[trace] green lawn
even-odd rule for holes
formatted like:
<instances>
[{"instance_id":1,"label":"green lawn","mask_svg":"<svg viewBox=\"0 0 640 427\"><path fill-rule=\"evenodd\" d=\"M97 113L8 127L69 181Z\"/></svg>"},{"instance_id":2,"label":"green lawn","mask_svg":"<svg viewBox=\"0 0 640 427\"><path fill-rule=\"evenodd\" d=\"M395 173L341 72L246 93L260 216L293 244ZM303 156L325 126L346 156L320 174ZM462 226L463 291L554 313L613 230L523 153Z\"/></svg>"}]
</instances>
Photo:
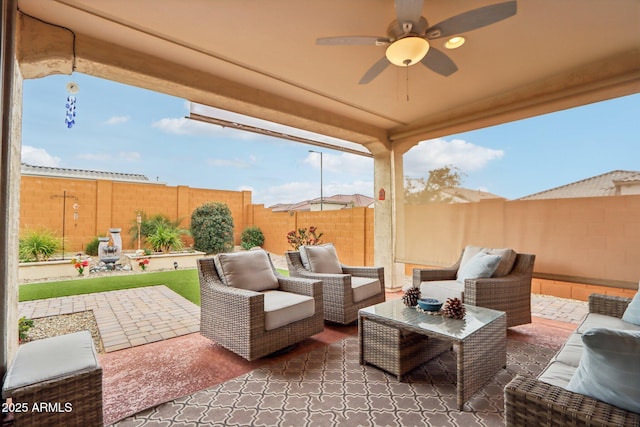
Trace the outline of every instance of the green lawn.
<instances>
[{"instance_id":1,"label":"green lawn","mask_svg":"<svg viewBox=\"0 0 640 427\"><path fill-rule=\"evenodd\" d=\"M159 272L154 272L126 275L102 276L102 277L50 282L24 284L19 287L19 301L26 301L74 295L158 285L164 285L196 304L200 303L198 274L196 269Z\"/></svg>"},{"instance_id":2,"label":"green lawn","mask_svg":"<svg viewBox=\"0 0 640 427\"><path fill-rule=\"evenodd\" d=\"M50 282L35 283L20 285L19 290L19 301L25 301L91 293L158 285L164 285L196 304L200 305L199 283L196 269L159 272L153 272L128 275L102 276L102 277ZM287 270L277 270L284 275L288 275Z\"/></svg>"}]
</instances>

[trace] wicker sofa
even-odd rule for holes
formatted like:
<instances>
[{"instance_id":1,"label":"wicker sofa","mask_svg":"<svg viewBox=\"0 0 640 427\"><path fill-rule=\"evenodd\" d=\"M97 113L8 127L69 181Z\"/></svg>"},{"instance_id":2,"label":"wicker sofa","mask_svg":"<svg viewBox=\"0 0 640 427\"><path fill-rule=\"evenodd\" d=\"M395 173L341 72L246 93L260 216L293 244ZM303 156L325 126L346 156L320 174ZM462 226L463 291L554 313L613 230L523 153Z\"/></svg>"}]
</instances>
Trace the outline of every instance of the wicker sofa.
<instances>
[{"instance_id":1,"label":"wicker sofa","mask_svg":"<svg viewBox=\"0 0 640 427\"><path fill-rule=\"evenodd\" d=\"M588 396L567 390L566 387L577 369L583 349L582 334L589 329L596 327L624 329L640 331L640 327L620 320L632 299L606 295L594 294L589 297L589 313L577 329L537 378L518 375L505 387L505 420L507 426L580 426L640 426L640 414L628 411Z\"/></svg>"}]
</instances>

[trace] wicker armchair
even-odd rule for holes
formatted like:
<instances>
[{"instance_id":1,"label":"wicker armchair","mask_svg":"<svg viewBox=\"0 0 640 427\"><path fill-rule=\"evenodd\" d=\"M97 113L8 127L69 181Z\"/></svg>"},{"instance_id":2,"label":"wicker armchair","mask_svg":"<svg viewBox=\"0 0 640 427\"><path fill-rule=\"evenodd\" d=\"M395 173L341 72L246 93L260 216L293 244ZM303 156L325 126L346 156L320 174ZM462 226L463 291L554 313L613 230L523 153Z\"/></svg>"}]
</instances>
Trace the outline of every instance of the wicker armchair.
<instances>
[{"instance_id":1,"label":"wicker armchair","mask_svg":"<svg viewBox=\"0 0 640 427\"><path fill-rule=\"evenodd\" d=\"M634 427L640 426L640 414L625 410L585 395L569 391L564 388L541 381L535 378L517 374L505 387L504 391L505 399L505 422L507 426L600 426L617 427L621 426ZM627 298L608 295L591 294L589 298L589 312L621 318L632 298Z\"/></svg>"},{"instance_id":2,"label":"wicker armchair","mask_svg":"<svg viewBox=\"0 0 640 427\"><path fill-rule=\"evenodd\" d=\"M463 299L464 303L507 312L507 327L531 323L531 284L535 255L529 254L516 254L515 262L510 272L506 276L489 278L465 279ZM417 268L413 270L413 287L429 286L423 282L436 281L455 281L458 270L462 259L462 255L452 267L437 269L421 269Z\"/></svg>"},{"instance_id":3,"label":"wicker armchair","mask_svg":"<svg viewBox=\"0 0 640 427\"><path fill-rule=\"evenodd\" d=\"M314 315L268 331L265 319L265 293L233 287L224 284L212 257L198 259L201 302L201 316L200 333L231 351L250 361L257 359L292 345L323 331L324 327L323 316L322 282L315 280L287 278L275 273L279 291L309 296L314 299L315 305Z\"/></svg>"},{"instance_id":4,"label":"wicker armchair","mask_svg":"<svg viewBox=\"0 0 640 427\"><path fill-rule=\"evenodd\" d=\"M384 272L384 267L357 267L340 264L342 274L322 273L315 273L307 269L303 264L300 252L296 251L285 252L290 277L308 278L323 281L324 320L345 325L354 323L357 319L359 309L385 301ZM352 286L352 277L373 279L379 281L378 291L373 295L359 301L354 301L354 294Z\"/></svg>"}]
</instances>

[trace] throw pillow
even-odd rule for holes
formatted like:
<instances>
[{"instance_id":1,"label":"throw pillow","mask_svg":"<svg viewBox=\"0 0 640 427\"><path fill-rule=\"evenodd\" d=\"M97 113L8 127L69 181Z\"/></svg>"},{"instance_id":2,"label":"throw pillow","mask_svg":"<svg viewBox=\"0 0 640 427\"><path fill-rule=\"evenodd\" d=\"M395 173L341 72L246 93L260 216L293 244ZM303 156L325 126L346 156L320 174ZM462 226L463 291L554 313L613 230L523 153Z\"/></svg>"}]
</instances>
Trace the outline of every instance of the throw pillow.
<instances>
[{"instance_id":1,"label":"throw pillow","mask_svg":"<svg viewBox=\"0 0 640 427\"><path fill-rule=\"evenodd\" d=\"M267 254L264 250L249 250L251 251L232 253L222 253L217 255L214 259L215 265L224 284L228 286L255 291L262 291L272 289L278 289L279 285L277 278L274 273Z\"/></svg>"},{"instance_id":2,"label":"throw pillow","mask_svg":"<svg viewBox=\"0 0 640 427\"><path fill-rule=\"evenodd\" d=\"M515 251L511 249L507 248L502 248L500 249L485 249L486 252L492 255L497 255L501 256L501 260L492 276L493 277L501 277L505 276L509 274L513 268L517 255Z\"/></svg>"},{"instance_id":3,"label":"throw pillow","mask_svg":"<svg viewBox=\"0 0 640 427\"><path fill-rule=\"evenodd\" d=\"M567 390L586 395L610 404L640 414L640 362L640 331L620 330L600 328L593 328L586 331L582 337L584 347L579 366L567 386Z\"/></svg>"},{"instance_id":4,"label":"throw pillow","mask_svg":"<svg viewBox=\"0 0 640 427\"><path fill-rule=\"evenodd\" d=\"M500 255L493 255L483 252L479 252L467 262L458 271L456 280L461 283L464 283L466 279L485 278L490 278L495 271L501 259Z\"/></svg>"},{"instance_id":5,"label":"throw pillow","mask_svg":"<svg viewBox=\"0 0 640 427\"><path fill-rule=\"evenodd\" d=\"M467 245L464 250L461 259L459 268L461 268L472 258L478 253L483 251L484 248L477 246Z\"/></svg>"},{"instance_id":6,"label":"throw pillow","mask_svg":"<svg viewBox=\"0 0 640 427\"><path fill-rule=\"evenodd\" d=\"M635 295L623 314L622 319L627 322L640 326L640 291L635 294Z\"/></svg>"},{"instance_id":7,"label":"throw pillow","mask_svg":"<svg viewBox=\"0 0 640 427\"><path fill-rule=\"evenodd\" d=\"M302 261L306 268L310 271L316 273L343 274L342 269L333 244L324 244L322 245L315 245L301 246L299 249Z\"/></svg>"},{"instance_id":8,"label":"throw pillow","mask_svg":"<svg viewBox=\"0 0 640 427\"><path fill-rule=\"evenodd\" d=\"M478 253L481 252L487 253L493 255L501 255L501 260L492 276L493 277L503 277L510 273L513 268L517 254L514 250L507 248L493 249L495 248L486 248L477 246L467 245L464 250L461 259L459 268L461 268Z\"/></svg>"}]
</instances>

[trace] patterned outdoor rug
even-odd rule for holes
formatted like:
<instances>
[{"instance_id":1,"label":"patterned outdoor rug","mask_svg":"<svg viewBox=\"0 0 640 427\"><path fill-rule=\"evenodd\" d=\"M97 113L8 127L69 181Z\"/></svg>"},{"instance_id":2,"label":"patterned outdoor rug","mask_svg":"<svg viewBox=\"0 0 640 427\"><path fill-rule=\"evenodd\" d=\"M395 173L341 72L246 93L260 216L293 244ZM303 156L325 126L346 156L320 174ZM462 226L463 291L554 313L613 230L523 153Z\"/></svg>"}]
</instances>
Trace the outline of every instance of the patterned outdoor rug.
<instances>
[{"instance_id":1,"label":"patterned outdoor rug","mask_svg":"<svg viewBox=\"0 0 640 427\"><path fill-rule=\"evenodd\" d=\"M556 350L510 339L507 345L507 369L499 371L493 379L467 402L463 412L456 410L455 373L455 354L447 352L411 372L400 382L393 376L371 366L359 366L358 337L352 337L278 364L260 368L214 387L160 405L119 422L116 426L193 426L204 425L237 426L257 425L272 426L333 426L337 425L368 426L403 426L422 425L445 426L503 426L503 387L518 373L535 375L545 367Z\"/></svg>"}]
</instances>

